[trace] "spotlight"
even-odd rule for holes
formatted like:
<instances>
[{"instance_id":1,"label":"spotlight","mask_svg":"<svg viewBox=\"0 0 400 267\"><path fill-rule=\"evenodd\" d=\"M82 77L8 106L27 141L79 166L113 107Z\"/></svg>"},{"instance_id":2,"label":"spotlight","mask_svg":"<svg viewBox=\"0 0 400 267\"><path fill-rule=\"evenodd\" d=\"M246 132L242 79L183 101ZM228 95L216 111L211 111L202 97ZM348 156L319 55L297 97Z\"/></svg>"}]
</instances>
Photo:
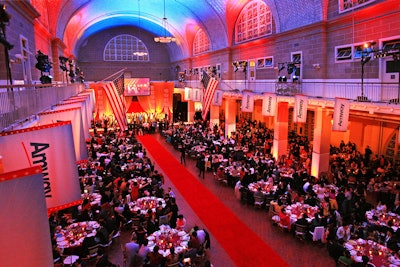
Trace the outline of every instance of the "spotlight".
<instances>
[{"instance_id":1,"label":"spotlight","mask_svg":"<svg viewBox=\"0 0 400 267\"><path fill-rule=\"evenodd\" d=\"M294 82L298 81L299 79L299 77L295 75L293 75L292 80Z\"/></svg>"},{"instance_id":2,"label":"spotlight","mask_svg":"<svg viewBox=\"0 0 400 267\"><path fill-rule=\"evenodd\" d=\"M279 76L278 79L279 82L287 82L287 77L285 76Z\"/></svg>"}]
</instances>

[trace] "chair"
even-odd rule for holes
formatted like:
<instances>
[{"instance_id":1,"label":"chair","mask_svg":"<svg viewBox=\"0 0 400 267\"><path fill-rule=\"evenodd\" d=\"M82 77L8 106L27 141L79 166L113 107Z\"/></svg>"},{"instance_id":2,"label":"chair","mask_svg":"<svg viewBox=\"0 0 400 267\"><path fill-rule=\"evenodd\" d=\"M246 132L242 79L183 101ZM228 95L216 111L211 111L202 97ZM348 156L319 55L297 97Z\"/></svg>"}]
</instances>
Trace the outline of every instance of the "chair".
<instances>
[{"instance_id":1,"label":"chair","mask_svg":"<svg viewBox=\"0 0 400 267\"><path fill-rule=\"evenodd\" d=\"M79 256L75 255L70 255L66 257L65 257L63 261L64 266L72 266L79 258Z\"/></svg>"},{"instance_id":2,"label":"chair","mask_svg":"<svg viewBox=\"0 0 400 267\"><path fill-rule=\"evenodd\" d=\"M98 244L95 245L90 247L88 247L88 255L83 259L87 259L85 260L96 258L98 254L98 250L100 245Z\"/></svg>"},{"instance_id":3,"label":"chair","mask_svg":"<svg viewBox=\"0 0 400 267\"><path fill-rule=\"evenodd\" d=\"M254 205L256 208L260 208L260 209L264 208L264 197L259 196L255 195L254 198Z\"/></svg>"},{"instance_id":4,"label":"chair","mask_svg":"<svg viewBox=\"0 0 400 267\"><path fill-rule=\"evenodd\" d=\"M121 232L118 230L117 232L113 234L112 239L114 240L118 240L119 242L119 237L121 236Z\"/></svg>"},{"instance_id":5,"label":"chair","mask_svg":"<svg viewBox=\"0 0 400 267\"><path fill-rule=\"evenodd\" d=\"M338 267L349 267L352 265L348 263L343 261L339 258L336 265Z\"/></svg>"},{"instance_id":6,"label":"chair","mask_svg":"<svg viewBox=\"0 0 400 267\"><path fill-rule=\"evenodd\" d=\"M310 231L310 233L312 236L312 240L314 241L318 241L322 240L323 236L324 236L325 230L323 226L318 226L314 228L314 231Z\"/></svg>"},{"instance_id":7,"label":"chair","mask_svg":"<svg viewBox=\"0 0 400 267\"><path fill-rule=\"evenodd\" d=\"M163 215L159 217L159 225L169 225L169 220L168 215Z\"/></svg>"},{"instance_id":8,"label":"chair","mask_svg":"<svg viewBox=\"0 0 400 267\"><path fill-rule=\"evenodd\" d=\"M141 219L139 217L135 217L133 218L132 219L132 228L136 229L136 228L140 226L141 222Z\"/></svg>"},{"instance_id":9,"label":"chair","mask_svg":"<svg viewBox=\"0 0 400 267\"><path fill-rule=\"evenodd\" d=\"M283 231L289 231L289 230L288 226L283 224L279 221L278 224L279 228Z\"/></svg>"},{"instance_id":10,"label":"chair","mask_svg":"<svg viewBox=\"0 0 400 267\"><path fill-rule=\"evenodd\" d=\"M305 240L306 238L308 227L307 225L299 224L296 223L295 226L295 237L296 237L302 240Z\"/></svg>"},{"instance_id":11,"label":"chair","mask_svg":"<svg viewBox=\"0 0 400 267\"><path fill-rule=\"evenodd\" d=\"M113 240L113 236L115 235L115 231L113 231L109 234L107 243L103 244L99 244L101 247L106 248L107 248L112 244Z\"/></svg>"}]
</instances>

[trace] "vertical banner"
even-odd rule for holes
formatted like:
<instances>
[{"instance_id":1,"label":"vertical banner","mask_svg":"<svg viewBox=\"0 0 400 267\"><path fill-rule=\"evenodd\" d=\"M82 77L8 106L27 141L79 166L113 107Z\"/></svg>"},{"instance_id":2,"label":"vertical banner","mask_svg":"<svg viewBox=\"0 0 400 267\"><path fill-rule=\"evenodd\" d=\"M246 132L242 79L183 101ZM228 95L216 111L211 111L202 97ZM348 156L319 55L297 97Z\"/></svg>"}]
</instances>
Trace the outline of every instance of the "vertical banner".
<instances>
[{"instance_id":1,"label":"vertical banner","mask_svg":"<svg viewBox=\"0 0 400 267\"><path fill-rule=\"evenodd\" d=\"M184 89L184 101L188 101L192 100L192 88L186 87Z\"/></svg>"},{"instance_id":2,"label":"vertical banner","mask_svg":"<svg viewBox=\"0 0 400 267\"><path fill-rule=\"evenodd\" d=\"M64 101L63 103L57 104L53 106L52 105L52 110L63 110L77 107L81 108L81 112L82 120L84 131L85 138L87 139L91 137L89 131L91 127L91 122L89 119L90 116L87 113L88 111L86 107L86 102L84 101Z\"/></svg>"},{"instance_id":3,"label":"vertical banner","mask_svg":"<svg viewBox=\"0 0 400 267\"><path fill-rule=\"evenodd\" d=\"M71 121L72 127L73 136L75 152L76 157L77 161L86 160L88 157L86 142L85 138L83 125L81 113L81 109L77 107L63 110L46 112L39 113L38 116L39 117L38 121L39 125L52 124L59 121Z\"/></svg>"},{"instance_id":4,"label":"vertical banner","mask_svg":"<svg viewBox=\"0 0 400 267\"><path fill-rule=\"evenodd\" d=\"M307 116L308 102L308 97L304 95L296 95L295 98L294 111L293 118L293 122L296 123L306 123Z\"/></svg>"},{"instance_id":5,"label":"vertical banner","mask_svg":"<svg viewBox=\"0 0 400 267\"><path fill-rule=\"evenodd\" d=\"M253 112L254 108L254 95L251 93L244 93L242 96L242 100L241 111L244 112Z\"/></svg>"},{"instance_id":6,"label":"vertical banner","mask_svg":"<svg viewBox=\"0 0 400 267\"><path fill-rule=\"evenodd\" d=\"M216 90L214 94L213 101L212 100L212 105L217 106L222 106L223 95L223 91L219 90Z\"/></svg>"},{"instance_id":7,"label":"vertical banner","mask_svg":"<svg viewBox=\"0 0 400 267\"><path fill-rule=\"evenodd\" d=\"M0 143L3 159L3 167L5 172L10 172L29 167L36 166L42 167L42 172L43 176L42 183L48 209L69 204L81 199L79 180L74 149L74 145L72 133L72 126L70 121L68 121L14 131L0 133Z\"/></svg>"},{"instance_id":8,"label":"vertical banner","mask_svg":"<svg viewBox=\"0 0 400 267\"><path fill-rule=\"evenodd\" d=\"M37 166L32 168L20 169L16 171L0 174L0 203L3 205L0 211L1 221L1 236L0 240L1 254L1 266L53 266L53 259L51 243L51 238L49 232L49 221L47 215L45 196L43 189L43 176L41 167Z\"/></svg>"},{"instance_id":9,"label":"vertical banner","mask_svg":"<svg viewBox=\"0 0 400 267\"><path fill-rule=\"evenodd\" d=\"M277 102L277 98L276 94L270 93L265 93L263 94L262 103L262 115L265 116L275 116L276 114Z\"/></svg>"},{"instance_id":10,"label":"vertical banner","mask_svg":"<svg viewBox=\"0 0 400 267\"><path fill-rule=\"evenodd\" d=\"M192 101L197 102L201 102L202 100L202 94L201 96L202 90L197 88L193 88L192 91L193 92L192 95Z\"/></svg>"},{"instance_id":11,"label":"vertical banner","mask_svg":"<svg viewBox=\"0 0 400 267\"><path fill-rule=\"evenodd\" d=\"M348 99L340 98L336 98L335 101L332 130L335 131L347 131L349 115L350 106L350 102Z\"/></svg>"}]
</instances>

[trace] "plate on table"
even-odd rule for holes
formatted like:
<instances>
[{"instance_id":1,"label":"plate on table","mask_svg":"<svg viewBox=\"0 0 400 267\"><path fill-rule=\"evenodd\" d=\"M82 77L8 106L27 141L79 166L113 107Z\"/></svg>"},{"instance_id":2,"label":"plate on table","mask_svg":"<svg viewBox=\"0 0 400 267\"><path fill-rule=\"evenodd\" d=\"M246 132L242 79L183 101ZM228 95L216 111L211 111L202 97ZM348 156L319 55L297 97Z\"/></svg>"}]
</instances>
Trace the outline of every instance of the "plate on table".
<instances>
[{"instance_id":1,"label":"plate on table","mask_svg":"<svg viewBox=\"0 0 400 267\"><path fill-rule=\"evenodd\" d=\"M155 240L155 237L150 235L150 236L147 237L148 240L151 241Z\"/></svg>"},{"instance_id":2,"label":"plate on table","mask_svg":"<svg viewBox=\"0 0 400 267\"><path fill-rule=\"evenodd\" d=\"M350 250L350 255L352 256L356 256L357 255L357 251L355 250Z\"/></svg>"},{"instance_id":3,"label":"plate on table","mask_svg":"<svg viewBox=\"0 0 400 267\"><path fill-rule=\"evenodd\" d=\"M59 243L65 240L65 237L62 235L58 237L57 236L56 241Z\"/></svg>"},{"instance_id":4,"label":"plate on table","mask_svg":"<svg viewBox=\"0 0 400 267\"><path fill-rule=\"evenodd\" d=\"M186 235L186 232L185 231L181 231L177 234L180 236L182 236Z\"/></svg>"},{"instance_id":5,"label":"plate on table","mask_svg":"<svg viewBox=\"0 0 400 267\"><path fill-rule=\"evenodd\" d=\"M183 247L179 246L178 245L175 249L176 253L178 253L178 254L183 252Z\"/></svg>"},{"instance_id":6,"label":"plate on table","mask_svg":"<svg viewBox=\"0 0 400 267\"><path fill-rule=\"evenodd\" d=\"M354 240L349 240L348 243L354 246L355 245L357 245L357 242Z\"/></svg>"},{"instance_id":7,"label":"plate on table","mask_svg":"<svg viewBox=\"0 0 400 267\"><path fill-rule=\"evenodd\" d=\"M189 242L184 241L180 243L180 246L185 247L187 247L188 243Z\"/></svg>"}]
</instances>

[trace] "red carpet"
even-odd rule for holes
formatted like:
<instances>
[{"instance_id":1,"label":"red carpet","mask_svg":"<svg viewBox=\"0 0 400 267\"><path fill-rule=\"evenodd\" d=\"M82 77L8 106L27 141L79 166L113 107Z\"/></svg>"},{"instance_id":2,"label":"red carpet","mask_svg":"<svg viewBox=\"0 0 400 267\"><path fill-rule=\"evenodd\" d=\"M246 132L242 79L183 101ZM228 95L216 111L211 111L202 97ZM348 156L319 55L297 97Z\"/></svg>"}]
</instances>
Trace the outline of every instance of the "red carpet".
<instances>
[{"instance_id":1,"label":"red carpet","mask_svg":"<svg viewBox=\"0 0 400 267\"><path fill-rule=\"evenodd\" d=\"M213 194L204 186L173 156L163 146L163 145L150 135L138 136L139 140L157 163L158 167L163 170L164 174L168 176L174 185L194 211L204 223L206 227L215 237L231 258L236 265L245 267L252 266L289 266L283 259L249 228L234 214Z\"/></svg>"}]
</instances>

